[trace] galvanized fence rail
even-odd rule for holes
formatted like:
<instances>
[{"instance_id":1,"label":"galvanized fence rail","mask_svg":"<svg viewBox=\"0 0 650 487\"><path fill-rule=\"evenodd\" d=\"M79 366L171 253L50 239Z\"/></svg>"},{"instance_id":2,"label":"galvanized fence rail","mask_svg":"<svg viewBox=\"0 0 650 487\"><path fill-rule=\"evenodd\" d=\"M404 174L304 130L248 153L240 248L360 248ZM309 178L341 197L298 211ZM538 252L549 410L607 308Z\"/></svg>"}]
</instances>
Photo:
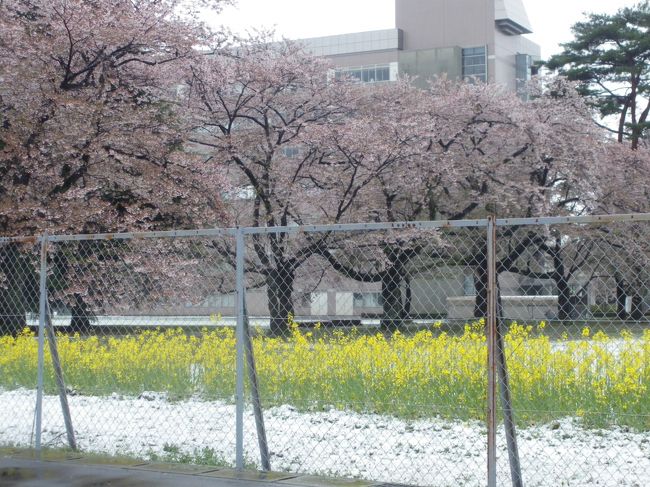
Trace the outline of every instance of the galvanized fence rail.
<instances>
[{"instance_id":1,"label":"galvanized fence rail","mask_svg":"<svg viewBox=\"0 0 650 487\"><path fill-rule=\"evenodd\" d=\"M48 235L0 240L0 444L43 448L62 447L150 460L302 472L416 485L643 485L650 482L650 327L649 214L606 216L324 225L89 235Z\"/></svg>"}]
</instances>

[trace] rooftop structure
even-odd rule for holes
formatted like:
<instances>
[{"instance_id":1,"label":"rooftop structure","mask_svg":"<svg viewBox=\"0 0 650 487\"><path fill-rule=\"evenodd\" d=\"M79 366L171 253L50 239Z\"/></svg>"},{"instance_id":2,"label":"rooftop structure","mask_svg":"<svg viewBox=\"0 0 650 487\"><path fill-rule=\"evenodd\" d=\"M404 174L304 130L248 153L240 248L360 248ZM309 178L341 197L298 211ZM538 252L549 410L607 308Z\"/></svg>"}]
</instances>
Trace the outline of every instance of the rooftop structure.
<instances>
[{"instance_id":1,"label":"rooftop structure","mask_svg":"<svg viewBox=\"0 0 650 487\"><path fill-rule=\"evenodd\" d=\"M306 39L301 41L316 55L331 58L337 67L337 75L356 77L361 82L379 82L395 80L402 73L416 78L415 84L425 87L428 79L444 74L453 79L474 78L487 82L503 84L514 90L534 73L533 62L540 58L540 47L522 35L533 32L525 9L521 0L395 0L396 28Z\"/></svg>"}]
</instances>

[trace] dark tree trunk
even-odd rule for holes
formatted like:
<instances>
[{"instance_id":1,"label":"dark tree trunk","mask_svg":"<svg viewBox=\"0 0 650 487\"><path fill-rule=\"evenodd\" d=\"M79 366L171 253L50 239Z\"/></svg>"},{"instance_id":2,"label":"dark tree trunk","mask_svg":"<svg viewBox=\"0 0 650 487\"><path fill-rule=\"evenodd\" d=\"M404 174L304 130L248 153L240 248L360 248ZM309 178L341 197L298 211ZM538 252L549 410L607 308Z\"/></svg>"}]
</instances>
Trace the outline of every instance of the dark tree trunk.
<instances>
[{"instance_id":1,"label":"dark tree trunk","mask_svg":"<svg viewBox=\"0 0 650 487\"><path fill-rule=\"evenodd\" d=\"M294 315L294 311L292 295L295 277L295 272L289 264L284 263L278 265L278 267L270 270L266 276L267 293L270 315L270 331L272 335L279 336L285 334L287 330L288 317Z\"/></svg>"},{"instance_id":2,"label":"dark tree trunk","mask_svg":"<svg viewBox=\"0 0 650 487\"><path fill-rule=\"evenodd\" d=\"M554 247L551 247L551 253L554 269L552 277L557 289L558 297L558 319L562 321L571 319L574 309L569 283L569 279L566 275L565 266L562 253L561 241L557 239Z\"/></svg>"},{"instance_id":3,"label":"dark tree trunk","mask_svg":"<svg viewBox=\"0 0 650 487\"><path fill-rule=\"evenodd\" d=\"M411 280L408 276L404 279L405 287L405 302L404 302L402 318L406 320L411 318L412 296Z\"/></svg>"},{"instance_id":4,"label":"dark tree trunk","mask_svg":"<svg viewBox=\"0 0 650 487\"><path fill-rule=\"evenodd\" d=\"M623 320L627 319L626 304L626 300L627 294L626 290L627 286L625 282L619 275L615 276L616 282L616 308L617 318Z\"/></svg>"},{"instance_id":5,"label":"dark tree trunk","mask_svg":"<svg viewBox=\"0 0 650 487\"><path fill-rule=\"evenodd\" d=\"M33 265L28 256L21 253L17 244L11 243L0 247L0 280L5 280L0 285L0 335L17 334L26 326L26 311L37 311L39 296L39 281Z\"/></svg>"},{"instance_id":6,"label":"dark tree trunk","mask_svg":"<svg viewBox=\"0 0 650 487\"><path fill-rule=\"evenodd\" d=\"M395 331L399 329L404 315L404 305L402 297L401 283L403 278L401 271L401 266L393 266L382 273L381 283L382 287L381 292L383 304L383 311L380 326L383 330L390 331Z\"/></svg>"},{"instance_id":7,"label":"dark tree trunk","mask_svg":"<svg viewBox=\"0 0 650 487\"><path fill-rule=\"evenodd\" d=\"M91 322L93 315L84 301L81 295L77 294L74 294L71 310L71 322L70 326L73 333L78 332L82 334L88 334L92 329L92 322Z\"/></svg>"},{"instance_id":8,"label":"dark tree trunk","mask_svg":"<svg viewBox=\"0 0 650 487\"><path fill-rule=\"evenodd\" d=\"M562 274L554 276L558 294L558 318L560 321L571 320L573 310L573 303L571 299L571 291L568 283Z\"/></svg>"}]
</instances>

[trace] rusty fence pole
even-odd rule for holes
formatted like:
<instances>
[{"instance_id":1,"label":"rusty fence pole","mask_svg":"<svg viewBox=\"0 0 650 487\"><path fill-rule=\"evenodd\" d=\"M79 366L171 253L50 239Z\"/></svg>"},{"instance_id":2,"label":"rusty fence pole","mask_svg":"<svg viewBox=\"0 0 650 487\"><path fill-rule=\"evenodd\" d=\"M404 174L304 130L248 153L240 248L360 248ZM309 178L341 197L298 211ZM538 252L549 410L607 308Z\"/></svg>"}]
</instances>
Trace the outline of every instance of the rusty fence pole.
<instances>
[{"instance_id":1,"label":"rusty fence pole","mask_svg":"<svg viewBox=\"0 0 650 487\"><path fill-rule=\"evenodd\" d=\"M518 448L517 436L507 364L504 336L504 315L498 279L496 252L497 238L496 228L501 224L510 225L507 221L497 221L495 216L488 218L488 225L492 225L491 237L492 247L488 257L492 259L487 271L494 277L489 278L489 283L491 290L488 295L493 319L490 337L493 353L490 372L494 379L494 367L496 367L496 375L498 382L504 424L512 487L523 487L520 458ZM496 395L496 389L491 387L488 393ZM496 469L496 438L495 442L494 467ZM496 431L496 411L494 417L494 428ZM496 486L496 470L493 476ZM496 405L496 399L489 404Z\"/></svg>"},{"instance_id":2,"label":"rusty fence pole","mask_svg":"<svg viewBox=\"0 0 650 487\"><path fill-rule=\"evenodd\" d=\"M513 487L523 487L523 480L520 461L515 420L511 394L503 334L503 314L502 307L497 284L496 348L496 356L499 385L504 422L511 477Z\"/></svg>"}]
</instances>

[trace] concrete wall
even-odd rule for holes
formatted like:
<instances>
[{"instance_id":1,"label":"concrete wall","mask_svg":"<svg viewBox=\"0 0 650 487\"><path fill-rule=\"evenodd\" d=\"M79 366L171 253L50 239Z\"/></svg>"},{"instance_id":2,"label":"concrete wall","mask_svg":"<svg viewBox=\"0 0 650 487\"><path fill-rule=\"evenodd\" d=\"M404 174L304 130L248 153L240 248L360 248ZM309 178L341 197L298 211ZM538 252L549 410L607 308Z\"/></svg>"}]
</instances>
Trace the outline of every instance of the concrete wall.
<instances>
[{"instance_id":1,"label":"concrete wall","mask_svg":"<svg viewBox=\"0 0 650 487\"><path fill-rule=\"evenodd\" d=\"M402 48L402 33L397 29L386 29L380 30L361 32L305 39L301 41L307 49L317 56L332 56L347 53L360 53L378 51L396 50Z\"/></svg>"},{"instance_id":2,"label":"concrete wall","mask_svg":"<svg viewBox=\"0 0 650 487\"><path fill-rule=\"evenodd\" d=\"M515 320L524 323L552 319L557 316L557 296L502 296L503 313L503 317L508 320ZM451 297L447 299L448 305L448 319L455 320L473 320L475 298L472 296L464 297Z\"/></svg>"},{"instance_id":3,"label":"concrete wall","mask_svg":"<svg viewBox=\"0 0 650 487\"><path fill-rule=\"evenodd\" d=\"M422 274L416 276L411 279L411 312L414 314L443 314L447 312L447 298L450 296L464 296L464 283L465 275L472 272L468 269L459 268L442 268L430 273Z\"/></svg>"},{"instance_id":4,"label":"concrete wall","mask_svg":"<svg viewBox=\"0 0 650 487\"><path fill-rule=\"evenodd\" d=\"M422 51L430 53L437 48L462 48L487 46L488 64L488 81L502 83L512 90L516 90L516 54L529 54L537 61L540 57L540 49L538 45L520 35L509 36L499 31L495 26L495 0L396 0L396 28L403 30L403 48L405 52L400 53L400 63L403 58L408 65L402 71L412 74L413 56L423 56L409 51ZM455 66L437 59L421 60L417 64L421 78L445 72L452 78L460 77L462 66ZM528 24L522 2L507 2L517 7L509 13L518 14L513 20Z\"/></svg>"},{"instance_id":5,"label":"concrete wall","mask_svg":"<svg viewBox=\"0 0 650 487\"><path fill-rule=\"evenodd\" d=\"M450 46L471 47L493 44L495 25L495 5L494 0L396 0L396 27L404 32L403 46L404 50L416 50Z\"/></svg>"},{"instance_id":6,"label":"concrete wall","mask_svg":"<svg viewBox=\"0 0 650 487\"><path fill-rule=\"evenodd\" d=\"M425 50L441 47L458 47L462 48L487 46L488 60L488 80L494 82L494 64L495 0L396 0L396 27L403 30L403 47L404 51L413 50Z\"/></svg>"},{"instance_id":7,"label":"concrete wall","mask_svg":"<svg viewBox=\"0 0 650 487\"><path fill-rule=\"evenodd\" d=\"M498 83L506 85L510 90L516 90L516 54L527 54L532 56L536 60L540 60L540 47L528 39L522 36L509 36L495 30L495 56L494 75Z\"/></svg>"},{"instance_id":8,"label":"concrete wall","mask_svg":"<svg viewBox=\"0 0 650 487\"><path fill-rule=\"evenodd\" d=\"M531 31L532 27L522 0L495 0L495 19L507 19L517 24L522 28Z\"/></svg>"}]
</instances>

